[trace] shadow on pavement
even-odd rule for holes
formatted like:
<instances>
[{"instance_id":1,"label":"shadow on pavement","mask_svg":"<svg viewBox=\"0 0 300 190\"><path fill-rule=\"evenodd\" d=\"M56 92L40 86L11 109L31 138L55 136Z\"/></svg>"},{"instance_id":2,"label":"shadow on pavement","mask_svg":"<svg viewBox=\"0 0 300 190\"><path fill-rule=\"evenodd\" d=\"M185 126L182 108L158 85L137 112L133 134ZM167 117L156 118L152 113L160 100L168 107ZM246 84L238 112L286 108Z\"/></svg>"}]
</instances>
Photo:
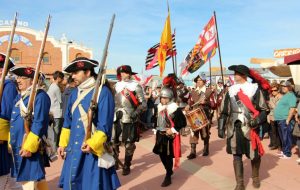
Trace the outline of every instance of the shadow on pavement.
<instances>
[{"instance_id":1,"label":"shadow on pavement","mask_svg":"<svg viewBox=\"0 0 300 190\"><path fill-rule=\"evenodd\" d=\"M266 153L262 158L260 170L259 176L261 181L270 177L271 177L270 173L270 169L271 170L277 166L278 164L279 159L278 156L276 156ZM252 175L251 162L249 159L245 159L247 160L244 160L244 177L245 185L250 184L250 185L252 184L252 180L251 175Z\"/></svg>"},{"instance_id":2,"label":"shadow on pavement","mask_svg":"<svg viewBox=\"0 0 300 190\"><path fill-rule=\"evenodd\" d=\"M127 176L123 176L122 173L122 169L118 170L117 169L118 176L120 180L122 185L124 185L133 180L144 173L142 172L145 171L152 167L153 166L160 163L160 157L155 154L151 152L150 152L140 157L142 158L133 158L132 163L131 169L131 173ZM121 161L123 161L122 158ZM164 170L163 172L165 172Z\"/></svg>"}]
</instances>

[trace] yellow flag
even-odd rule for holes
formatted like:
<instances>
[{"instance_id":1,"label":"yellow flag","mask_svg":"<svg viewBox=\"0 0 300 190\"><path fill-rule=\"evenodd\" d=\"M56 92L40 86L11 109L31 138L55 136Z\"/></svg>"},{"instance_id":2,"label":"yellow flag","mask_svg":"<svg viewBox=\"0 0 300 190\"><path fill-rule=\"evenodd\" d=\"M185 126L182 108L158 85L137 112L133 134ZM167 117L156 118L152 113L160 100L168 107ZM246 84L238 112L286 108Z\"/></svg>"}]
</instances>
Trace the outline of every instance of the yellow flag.
<instances>
[{"instance_id":1,"label":"yellow flag","mask_svg":"<svg viewBox=\"0 0 300 190\"><path fill-rule=\"evenodd\" d=\"M171 27L170 18L170 14L168 11L168 16L165 22L164 28L161 36L160 45L158 49L158 61L160 69L160 76L162 76L165 69L166 56L167 52L169 49L172 50L172 40Z\"/></svg>"}]
</instances>

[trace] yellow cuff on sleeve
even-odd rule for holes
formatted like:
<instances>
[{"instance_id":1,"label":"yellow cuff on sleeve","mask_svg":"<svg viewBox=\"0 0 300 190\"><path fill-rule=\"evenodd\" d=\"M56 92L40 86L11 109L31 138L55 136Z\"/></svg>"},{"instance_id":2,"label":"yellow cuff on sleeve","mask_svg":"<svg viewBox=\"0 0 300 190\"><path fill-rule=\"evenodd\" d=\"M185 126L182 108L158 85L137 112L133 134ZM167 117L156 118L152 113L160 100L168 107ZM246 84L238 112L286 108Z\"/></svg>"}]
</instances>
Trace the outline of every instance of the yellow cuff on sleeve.
<instances>
[{"instance_id":1,"label":"yellow cuff on sleeve","mask_svg":"<svg viewBox=\"0 0 300 190\"><path fill-rule=\"evenodd\" d=\"M59 146L62 147L67 147L68 143L69 143L70 135L70 129L64 128L62 128L60 136Z\"/></svg>"},{"instance_id":2,"label":"yellow cuff on sleeve","mask_svg":"<svg viewBox=\"0 0 300 190\"><path fill-rule=\"evenodd\" d=\"M0 140L4 141L8 141L9 131L10 130L9 121L8 121L4 119L0 118Z\"/></svg>"},{"instance_id":3,"label":"yellow cuff on sleeve","mask_svg":"<svg viewBox=\"0 0 300 190\"><path fill-rule=\"evenodd\" d=\"M11 150L10 137L10 131L8 134L8 149Z\"/></svg>"},{"instance_id":4,"label":"yellow cuff on sleeve","mask_svg":"<svg viewBox=\"0 0 300 190\"><path fill-rule=\"evenodd\" d=\"M38 136L35 134L31 132L30 132L26 138L25 143L23 145L23 149L32 152L30 153L34 153L38 151L39 145L39 136Z\"/></svg>"},{"instance_id":5,"label":"yellow cuff on sleeve","mask_svg":"<svg viewBox=\"0 0 300 190\"><path fill-rule=\"evenodd\" d=\"M91 147L92 151L92 153L98 156L99 157L103 154L104 150L104 148L103 144L106 142L107 138L107 137L104 132L97 130L92 136L92 137L85 142Z\"/></svg>"}]
</instances>

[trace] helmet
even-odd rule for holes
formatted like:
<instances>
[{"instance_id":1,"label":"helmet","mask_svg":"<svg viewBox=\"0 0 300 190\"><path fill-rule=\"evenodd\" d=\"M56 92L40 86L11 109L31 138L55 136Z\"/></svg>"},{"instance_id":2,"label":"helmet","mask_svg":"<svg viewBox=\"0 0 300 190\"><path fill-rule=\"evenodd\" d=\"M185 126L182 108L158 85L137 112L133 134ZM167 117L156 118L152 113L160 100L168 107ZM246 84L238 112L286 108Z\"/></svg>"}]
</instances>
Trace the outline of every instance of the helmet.
<instances>
[{"instance_id":1,"label":"helmet","mask_svg":"<svg viewBox=\"0 0 300 190\"><path fill-rule=\"evenodd\" d=\"M173 91L169 88L165 87L164 86L161 90L160 97L165 97L166 98L173 99L174 97Z\"/></svg>"}]
</instances>

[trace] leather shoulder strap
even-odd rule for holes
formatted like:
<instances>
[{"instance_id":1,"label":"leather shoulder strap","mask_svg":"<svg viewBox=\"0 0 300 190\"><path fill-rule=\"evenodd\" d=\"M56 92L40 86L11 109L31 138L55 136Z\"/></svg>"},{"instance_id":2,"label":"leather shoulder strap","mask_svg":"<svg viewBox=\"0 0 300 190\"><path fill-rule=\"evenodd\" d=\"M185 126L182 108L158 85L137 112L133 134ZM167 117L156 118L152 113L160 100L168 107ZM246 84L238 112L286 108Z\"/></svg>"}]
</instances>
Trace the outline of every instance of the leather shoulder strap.
<instances>
[{"instance_id":1,"label":"leather shoulder strap","mask_svg":"<svg viewBox=\"0 0 300 190\"><path fill-rule=\"evenodd\" d=\"M72 106L71 113L73 114L75 110L83 99L84 99L86 95L94 89L94 87L92 87L88 89L83 92L78 96L76 100L73 104Z\"/></svg>"}]
</instances>

